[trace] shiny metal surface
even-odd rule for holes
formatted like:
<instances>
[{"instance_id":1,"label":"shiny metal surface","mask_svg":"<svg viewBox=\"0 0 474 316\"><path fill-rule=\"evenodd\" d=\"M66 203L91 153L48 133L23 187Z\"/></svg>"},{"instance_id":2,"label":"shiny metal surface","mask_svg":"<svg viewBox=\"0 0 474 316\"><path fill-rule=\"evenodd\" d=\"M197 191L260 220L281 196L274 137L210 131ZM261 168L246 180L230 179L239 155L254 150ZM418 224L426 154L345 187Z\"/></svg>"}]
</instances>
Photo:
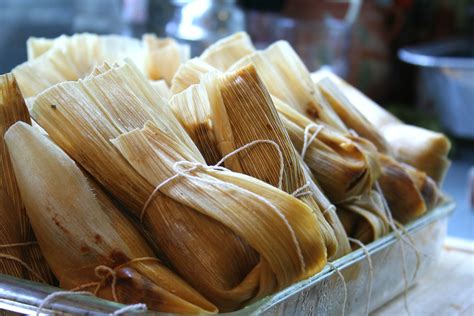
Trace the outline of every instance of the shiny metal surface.
<instances>
[{"instance_id":1,"label":"shiny metal surface","mask_svg":"<svg viewBox=\"0 0 474 316\"><path fill-rule=\"evenodd\" d=\"M369 310L374 310L405 290L405 279L410 286L420 278L438 258L446 232L448 215L454 210L454 202L447 202L406 226L407 234L404 243L394 232L366 246L370 256L373 268L373 279L371 276L367 257L361 248L333 262L333 266L341 272L346 282L347 294L345 309L347 315L364 315L366 310L369 297L369 287L372 282L372 290ZM324 270L313 276L264 299L249 305L241 310L225 314L230 316L251 315L342 315L344 299L344 283L332 267L326 266ZM0 309L15 311L27 314L34 314L42 301L48 294L60 289L6 276L0 274ZM124 305L86 296L73 296L56 300L45 312L68 313L83 315L102 315L111 313ZM415 247L410 246L406 239L411 240ZM159 315L166 315L163 313L153 313Z\"/></svg>"}]
</instances>

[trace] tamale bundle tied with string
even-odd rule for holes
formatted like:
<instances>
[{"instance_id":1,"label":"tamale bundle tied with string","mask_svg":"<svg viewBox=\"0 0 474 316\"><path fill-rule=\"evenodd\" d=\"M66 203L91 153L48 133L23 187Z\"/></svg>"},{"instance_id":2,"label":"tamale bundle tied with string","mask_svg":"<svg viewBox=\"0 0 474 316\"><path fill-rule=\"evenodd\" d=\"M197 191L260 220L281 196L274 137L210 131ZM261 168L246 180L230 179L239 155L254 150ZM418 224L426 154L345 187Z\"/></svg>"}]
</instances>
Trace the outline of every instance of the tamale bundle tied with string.
<instances>
[{"instance_id":1,"label":"tamale bundle tied with string","mask_svg":"<svg viewBox=\"0 0 474 316\"><path fill-rule=\"evenodd\" d=\"M215 312L215 307L159 261L135 228L124 216L97 184L88 180L74 162L58 147L34 128L24 123L17 123L10 128L4 136L11 155L21 194L25 203L26 209L40 246L62 288L76 290L89 290L100 297L128 304L146 303L149 308L167 312L190 313Z\"/></svg>"},{"instance_id":2,"label":"tamale bundle tied with string","mask_svg":"<svg viewBox=\"0 0 474 316\"><path fill-rule=\"evenodd\" d=\"M299 199L312 208L318 218L319 224L325 238L329 257L336 258L345 254L350 250L348 241L344 231L330 203L326 204L324 199L319 199L323 194L316 185L310 186L306 183L313 180L304 174L301 160L296 152L267 91L257 74L254 66L247 66L233 73L223 74L212 72L204 76L200 85L194 85L172 98L170 102L173 111L201 150L207 162L214 164L230 153L249 144L257 142L254 146L247 148L224 162L225 166L231 170L253 176L294 195L300 194ZM258 142L267 142L259 145Z\"/></svg>"},{"instance_id":3,"label":"tamale bundle tied with string","mask_svg":"<svg viewBox=\"0 0 474 316\"><path fill-rule=\"evenodd\" d=\"M16 179L6 145L3 139L4 132L13 124L18 121L31 122L25 103L14 78L12 74L0 75L0 133L2 137L0 141L0 255L0 272L21 278L49 283L52 283L52 276L46 263L38 247L20 196Z\"/></svg>"},{"instance_id":4,"label":"tamale bundle tied with string","mask_svg":"<svg viewBox=\"0 0 474 316\"><path fill-rule=\"evenodd\" d=\"M377 154L375 148L365 140L350 134L344 127L336 129L320 121L315 122L280 99L272 95L272 100L288 133L293 144L302 155L324 192L333 202L337 203L362 193L369 191L380 173ZM193 101L193 99L208 98L201 93L202 88L193 87L192 92L187 93L188 97L180 102L184 107L178 108L178 102L172 102L172 106L176 108L175 113L197 144L207 161L211 163L219 161L219 155L216 151L215 137L212 130L212 120L210 116L211 111L207 101ZM210 72L218 70L199 59L195 58L181 65L173 80L172 93L176 94L195 84L200 83L201 77ZM312 98L310 91L306 91L308 98ZM261 70L266 73L265 68L258 71L260 77ZM188 106L188 102L195 107ZM288 96L287 99L294 99Z\"/></svg>"},{"instance_id":5,"label":"tamale bundle tied with string","mask_svg":"<svg viewBox=\"0 0 474 316\"><path fill-rule=\"evenodd\" d=\"M133 65L127 63L122 66L110 67L105 65L96 70L92 76L78 82L66 82L53 87L37 97L32 112L38 123L48 132L49 136L106 188L119 201L142 220L153 240L174 270L222 311L233 310L254 299L262 297L320 271L326 262L326 249L315 214L308 206L289 194L254 178L216 167L207 166L199 150L174 116L167 104Z\"/></svg>"},{"instance_id":6,"label":"tamale bundle tied with string","mask_svg":"<svg viewBox=\"0 0 474 316\"><path fill-rule=\"evenodd\" d=\"M394 157L400 161L408 164L424 172L439 184L441 183L449 167L450 162L447 156L451 146L448 138L443 134L412 125L405 124L399 120L387 111L363 94L357 89L330 72L324 70L313 73L312 78L318 84L323 81L327 83L330 82L331 90L338 96L340 106L345 107L354 108L365 118L358 121L368 120L380 132L378 137L374 132L372 136L377 138L381 135L386 139L385 143L389 145ZM335 105L339 104L335 98Z\"/></svg>"}]
</instances>

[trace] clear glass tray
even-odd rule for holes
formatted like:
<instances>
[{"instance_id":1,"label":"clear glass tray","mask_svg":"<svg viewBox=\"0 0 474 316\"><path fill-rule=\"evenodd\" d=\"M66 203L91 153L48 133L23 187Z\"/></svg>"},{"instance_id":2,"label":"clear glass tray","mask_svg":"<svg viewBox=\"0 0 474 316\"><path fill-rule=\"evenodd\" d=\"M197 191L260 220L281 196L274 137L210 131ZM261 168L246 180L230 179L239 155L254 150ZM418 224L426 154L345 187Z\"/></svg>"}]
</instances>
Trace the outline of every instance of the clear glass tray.
<instances>
[{"instance_id":1,"label":"clear glass tray","mask_svg":"<svg viewBox=\"0 0 474 316\"><path fill-rule=\"evenodd\" d=\"M370 297L369 310L373 311L405 290L405 278L409 286L413 285L420 276L424 274L439 257L446 232L448 215L453 211L455 206L453 202L447 202L406 226L407 236L414 243L416 250L406 242L401 241L393 232L367 246L373 267L371 276L368 259L363 250L359 249L333 262L333 266L343 274L347 288L345 310L347 314L365 315L369 299L369 288L372 283L372 289ZM326 266L323 270L312 277L297 283L268 297L253 303L238 311L222 314L231 316L244 315L342 315L344 298L344 283L332 267ZM0 274L0 314L2 309L27 314L36 314L37 308L47 295L60 289ZM72 296L57 299L47 309L43 309L44 313L87 315L102 315L112 313L124 305L88 296ZM170 315L163 313L152 313L156 315Z\"/></svg>"}]
</instances>

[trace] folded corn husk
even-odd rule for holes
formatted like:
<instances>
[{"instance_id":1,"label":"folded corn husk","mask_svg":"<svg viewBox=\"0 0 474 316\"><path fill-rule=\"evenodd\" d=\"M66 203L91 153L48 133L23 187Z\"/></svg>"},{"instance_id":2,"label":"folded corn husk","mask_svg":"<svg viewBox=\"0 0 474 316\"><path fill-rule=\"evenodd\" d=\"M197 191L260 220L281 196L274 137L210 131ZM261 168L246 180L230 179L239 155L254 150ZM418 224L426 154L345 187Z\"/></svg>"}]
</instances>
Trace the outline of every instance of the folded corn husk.
<instances>
[{"instance_id":1,"label":"folded corn husk","mask_svg":"<svg viewBox=\"0 0 474 316\"><path fill-rule=\"evenodd\" d=\"M370 191L380 173L378 158L375 148L360 138L349 134L343 135L331 127L315 123L292 108L277 98L272 98L284 125L296 149L301 153L304 147L305 131L306 127L313 125L310 129L308 137L318 130L318 134L311 143L307 144L303 158L323 190L334 203L340 203L350 198Z\"/></svg>"},{"instance_id":2,"label":"folded corn husk","mask_svg":"<svg viewBox=\"0 0 474 316\"><path fill-rule=\"evenodd\" d=\"M382 173L379 179L380 186L393 216L397 220L402 223L406 223L420 216L426 212L427 208L422 195L416 183L401 164L388 156L381 154L380 157L380 161L382 168Z\"/></svg>"},{"instance_id":3,"label":"folded corn husk","mask_svg":"<svg viewBox=\"0 0 474 316\"><path fill-rule=\"evenodd\" d=\"M225 71L237 61L243 57L252 53L256 50L255 49L247 33L243 32L238 32L214 43L205 49L199 58L206 63L222 71Z\"/></svg>"},{"instance_id":4,"label":"folded corn husk","mask_svg":"<svg viewBox=\"0 0 474 316\"><path fill-rule=\"evenodd\" d=\"M357 108L380 132L390 146L390 148L396 158L413 166L416 168L425 172L438 183L442 181L450 164L447 155L450 149L450 143L448 139L445 135L418 127L404 124L387 111L368 98L355 88L330 72L320 71L313 73L313 80L318 81L322 78L329 78L337 85L340 90L353 106Z\"/></svg>"},{"instance_id":5,"label":"folded corn husk","mask_svg":"<svg viewBox=\"0 0 474 316\"><path fill-rule=\"evenodd\" d=\"M111 274L102 285L97 294L105 299L114 299L114 291L119 302L130 304L141 302L147 304L150 309L166 312L189 313L214 312L218 311L214 306L156 259L151 250L130 221L126 219L98 185L88 181L74 162L58 147L32 127L24 123L17 123L11 127L5 135L5 139L10 151L21 194L24 200L27 212L41 248L51 267L58 279L62 288L73 289L95 282L101 281L95 273L97 267L104 266L114 270L117 277L113 286Z\"/></svg>"},{"instance_id":6,"label":"folded corn husk","mask_svg":"<svg viewBox=\"0 0 474 316\"><path fill-rule=\"evenodd\" d=\"M172 80L171 86L171 90L172 94L176 94L184 90L190 86L194 84L198 84L202 75L208 72L214 71L218 71L218 69L210 65L198 58L194 58L180 65Z\"/></svg>"},{"instance_id":7,"label":"folded corn husk","mask_svg":"<svg viewBox=\"0 0 474 316\"><path fill-rule=\"evenodd\" d=\"M366 193L337 206L337 213L349 237L356 239L365 244L367 244L383 236L389 232L389 226L387 217L385 212L383 198L377 191L372 191ZM354 248L358 248L358 245L354 244Z\"/></svg>"},{"instance_id":8,"label":"folded corn husk","mask_svg":"<svg viewBox=\"0 0 474 316\"><path fill-rule=\"evenodd\" d=\"M25 98L33 97L48 88L58 83L83 78L91 73L96 65L108 61L113 62L128 57L138 62L140 69L144 69L143 61L144 59L144 53L141 42L135 39L127 38L114 35L100 36L86 33L74 35L70 37L62 36L54 40L46 51L42 51L34 48L37 41L44 41L32 39L29 42L29 50L32 51L31 55L37 57L14 68L13 72L17 80L21 90Z\"/></svg>"},{"instance_id":9,"label":"folded corn husk","mask_svg":"<svg viewBox=\"0 0 474 316\"><path fill-rule=\"evenodd\" d=\"M286 41L278 41L267 48L266 50L253 53L244 57L235 63L230 69L235 70L249 64L253 64L256 68L258 73L271 95L275 96L296 110L314 120L322 122L333 127L342 132L348 131L344 124L334 111L321 96L311 80L310 74L301 60L296 53Z\"/></svg>"},{"instance_id":10,"label":"folded corn husk","mask_svg":"<svg viewBox=\"0 0 474 316\"><path fill-rule=\"evenodd\" d=\"M183 92L174 96L170 103L175 114L203 153L207 163L214 164L231 152L252 142L260 140L266 140L273 141L281 151L283 156L283 166L282 189L288 193L292 193L305 185L307 181L313 181L306 178L299 158L283 125L280 120L269 95L259 78L253 66L248 66L236 72L223 75L214 72L207 74L203 79L202 84L192 86ZM278 151L267 144L260 144L246 150L226 160L224 164L231 170L249 175L278 187L280 179L281 159ZM349 251L349 244L342 227L332 209L327 212L328 220L333 227L329 226L321 211L321 206L330 207L315 199L314 194L307 194L300 198L304 202L312 208L318 217L322 232L328 248L328 257L335 258L341 256ZM320 191L315 184L313 188Z\"/></svg>"},{"instance_id":11,"label":"folded corn husk","mask_svg":"<svg viewBox=\"0 0 474 316\"><path fill-rule=\"evenodd\" d=\"M166 187L154 197L143 216L144 223L154 240L177 272L187 281L222 310L232 310L251 299L265 295L319 270L325 262L325 248L318 230L306 230L307 225L314 228L316 219L310 209L301 202L285 193L254 179L226 172L224 181L213 173L213 177L223 182L222 186L213 186L203 191L206 186L189 183L190 186ZM171 112L168 106L136 68L129 64L118 67L102 66L92 76L79 82L62 83L46 91L37 98L32 112L37 121L59 145L96 178L121 202L137 215L141 214L146 202L156 185L170 176L170 167L184 154L192 161L204 162L199 151ZM149 159L141 147L136 148L134 141L130 148L120 146L120 152L128 151L125 160L109 140L134 130L130 135L141 134L135 129L143 126L150 121L143 132L150 133L147 146L164 146L165 154L171 155L177 151L180 155L173 159L160 155L160 160ZM301 246L302 255L306 268L301 270L297 248L286 225L287 220ZM270 208L264 206L258 196L262 196L269 200L287 216L285 221ZM250 193L239 193L240 199L234 198L234 190L226 187L227 178L235 185L241 186ZM267 236L261 245L256 241L254 232ZM155 163L167 170L155 169L142 169ZM229 216L235 216L234 211L241 215L236 222L229 222ZM286 253L281 260L279 253Z\"/></svg>"},{"instance_id":12,"label":"folded corn husk","mask_svg":"<svg viewBox=\"0 0 474 316\"><path fill-rule=\"evenodd\" d=\"M394 154L397 159L413 166L425 172L439 184L442 182L450 165L450 161L447 156L451 146L449 140L445 135L422 128L404 124L386 125L382 130L384 136L390 144Z\"/></svg>"},{"instance_id":13,"label":"folded corn husk","mask_svg":"<svg viewBox=\"0 0 474 316\"><path fill-rule=\"evenodd\" d=\"M443 201L444 197L441 191L435 182L426 173L415 168L407 164L401 163L401 165L403 168L409 175L414 182L421 194L425 203L427 210L431 210L432 209Z\"/></svg>"},{"instance_id":14,"label":"folded corn husk","mask_svg":"<svg viewBox=\"0 0 474 316\"><path fill-rule=\"evenodd\" d=\"M31 38L28 42L29 61L17 66L13 70L21 90L25 98L33 97L50 87L61 82L81 79L91 74L95 67L105 62L113 63L120 62L125 58L130 58L145 75L154 80L163 78L169 83L180 63L189 57L189 46L178 44L173 39L159 39L152 35L145 35L142 41L136 39L114 35L98 35L85 33L71 36L62 36L52 40Z\"/></svg>"},{"instance_id":15,"label":"folded corn husk","mask_svg":"<svg viewBox=\"0 0 474 316\"><path fill-rule=\"evenodd\" d=\"M143 37L144 47L146 51L146 58L145 62L146 72L149 78L153 80L157 80L161 79L165 80L167 84L171 84L171 81L180 64L189 59L190 55L190 47L187 45L181 45L171 38L160 39L153 34L145 34Z\"/></svg>"},{"instance_id":16,"label":"folded corn husk","mask_svg":"<svg viewBox=\"0 0 474 316\"><path fill-rule=\"evenodd\" d=\"M329 78L324 78L316 82L316 85L320 90L331 106L346 125L348 127L353 130L359 135L371 141L377 148L382 153L390 154L390 149L384 137L379 132L357 109L345 96L337 85Z\"/></svg>"},{"instance_id":17,"label":"folded corn husk","mask_svg":"<svg viewBox=\"0 0 474 316\"><path fill-rule=\"evenodd\" d=\"M154 81L150 81L150 83L155 90L163 99L168 100L171 96L171 92L169 87L166 82L167 81L161 80L158 80Z\"/></svg>"},{"instance_id":18,"label":"folded corn husk","mask_svg":"<svg viewBox=\"0 0 474 316\"><path fill-rule=\"evenodd\" d=\"M0 134L2 138L0 142L0 220L0 255L5 254L21 260L35 271L36 273L31 272L23 267L17 262L13 260L0 257L0 273L8 274L21 278L52 283L52 275L37 245L30 245L14 247L6 247L7 245L27 243L34 243L36 240L32 230L21 199L13 169L6 145L3 139L4 132L13 124L18 121L30 122L30 118L25 104L15 80L12 74L0 75Z\"/></svg>"}]
</instances>

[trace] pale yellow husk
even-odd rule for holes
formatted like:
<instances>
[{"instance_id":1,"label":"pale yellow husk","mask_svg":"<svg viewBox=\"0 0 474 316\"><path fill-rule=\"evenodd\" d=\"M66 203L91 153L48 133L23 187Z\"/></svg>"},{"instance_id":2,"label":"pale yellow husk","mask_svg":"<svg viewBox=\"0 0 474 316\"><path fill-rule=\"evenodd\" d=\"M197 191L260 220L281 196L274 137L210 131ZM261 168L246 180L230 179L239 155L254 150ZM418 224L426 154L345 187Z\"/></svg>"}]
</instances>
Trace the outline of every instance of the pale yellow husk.
<instances>
[{"instance_id":1,"label":"pale yellow husk","mask_svg":"<svg viewBox=\"0 0 474 316\"><path fill-rule=\"evenodd\" d=\"M171 81L180 64L188 60L190 56L190 47L187 45L178 44L175 40L168 38L161 39L153 34L145 34L143 37L144 48L146 52L145 57L145 65L147 77L153 80L165 80L167 84L171 84Z\"/></svg>"},{"instance_id":2,"label":"pale yellow husk","mask_svg":"<svg viewBox=\"0 0 474 316\"><path fill-rule=\"evenodd\" d=\"M403 123L387 111L363 94L358 90L330 72L323 71L319 71L311 75L316 82L324 78L330 78L337 86L344 95L345 98L377 128L390 146L391 151L398 160L408 163L416 168L425 172L438 183L441 183L449 167L450 162L447 156L451 146L448 138L443 134Z\"/></svg>"},{"instance_id":3,"label":"pale yellow husk","mask_svg":"<svg viewBox=\"0 0 474 316\"><path fill-rule=\"evenodd\" d=\"M6 145L3 140L3 136L6 130L13 124L18 121L30 122L30 117L24 101L14 78L12 74L0 75L0 134L2 138L0 144L0 273L12 275L21 278L43 282L52 283L53 279L50 271L37 245L35 245L36 239L31 228L18 188L12 165ZM8 255L22 261L31 268L33 272L24 267L14 260L5 258L1 258L2 254ZM7 247L7 245L28 243L28 245L13 247Z\"/></svg>"},{"instance_id":4,"label":"pale yellow husk","mask_svg":"<svg viewBox=\"0 0 474 316\"><path fill-rule=\"evenodd\" d=\"M234 63L243 57L252 53L256 50L255 49L248 34L244 32L238 32L234 34L217 41L205 49L199 58L203 61L219 70L224 71L228 70Z\"/></svg>"}]
</instances>

